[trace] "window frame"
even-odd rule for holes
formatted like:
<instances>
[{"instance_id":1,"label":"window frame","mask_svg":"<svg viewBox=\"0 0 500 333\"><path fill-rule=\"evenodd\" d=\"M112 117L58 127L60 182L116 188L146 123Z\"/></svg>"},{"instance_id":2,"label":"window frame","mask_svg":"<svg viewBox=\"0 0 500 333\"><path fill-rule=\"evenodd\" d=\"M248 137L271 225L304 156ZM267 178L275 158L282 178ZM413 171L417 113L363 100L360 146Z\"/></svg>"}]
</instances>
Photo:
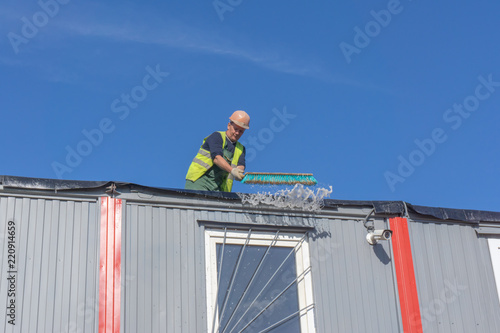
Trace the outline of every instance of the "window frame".
<instances>
[{"instance_id":1,"label":"window frame","mask_svg":"<svg viewBox=\"0 0 500 333\"><path fill-rule=\"evenodd\" d=\"M315 333L314 306L310 256L308 238L304 232L290 232L285 229L273 230L254 230L252 227L241 229L222 227L207 227L205 230L205 253L207 316L207 332L218 331L213 322L218 320L218 313L213 314L217 307L216 303L218 290L217 285L218 280L217 271L217 244L223 244L225 238L226 244L244 245L247 241L248 234L250 233L248 240L247 246L269 246L272 242L274 247L286 247L295 249L296 276L300 277L297 281L298 304L300 313L298 314L299 318L301 332Z\"/></svg>"}]
</instances>

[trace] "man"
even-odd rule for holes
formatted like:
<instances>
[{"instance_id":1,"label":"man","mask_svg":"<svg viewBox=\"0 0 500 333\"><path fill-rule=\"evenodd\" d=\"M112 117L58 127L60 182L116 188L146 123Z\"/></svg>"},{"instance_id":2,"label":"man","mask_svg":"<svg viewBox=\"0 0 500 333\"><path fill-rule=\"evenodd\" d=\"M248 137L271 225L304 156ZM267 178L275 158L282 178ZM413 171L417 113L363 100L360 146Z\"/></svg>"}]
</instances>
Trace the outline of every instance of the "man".
<instances>
[{"instance_id":1,"label":"man","mask_svg":"<svg viewBox=\"0 0 500 333\"><path fill-rule=\"evenodd\" d=\"M244 175L245 165L245 147L238 141L243 134L245 130L249 128L250 117L245 111L239 110L233 113L229 119L226 131L215 132L205 138L197 154L193 160L187 172L185 188L193 190L216 191L230 192L232 188L233 180L241 181Z\"/></svg>"}]
</instances>

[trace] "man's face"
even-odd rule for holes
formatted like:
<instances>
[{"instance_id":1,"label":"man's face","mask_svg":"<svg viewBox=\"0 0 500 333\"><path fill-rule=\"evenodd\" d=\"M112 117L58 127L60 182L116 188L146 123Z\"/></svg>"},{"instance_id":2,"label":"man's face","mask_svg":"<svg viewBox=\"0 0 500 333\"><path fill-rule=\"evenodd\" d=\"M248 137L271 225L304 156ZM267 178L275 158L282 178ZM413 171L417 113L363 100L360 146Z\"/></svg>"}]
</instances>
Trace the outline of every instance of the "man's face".
<instances>
[{"instance_id":1,"label":"man's face","mask_svg":"<svg viewBox=\"0 0 500 333\"><path fill-rule=\"evenodd\" d=\"M226 134L230 140L234 142L239 140L240 138L243 134L245 130L245 129L231 122L228 123L228 128Z\"/></svg>"}]
</instances>

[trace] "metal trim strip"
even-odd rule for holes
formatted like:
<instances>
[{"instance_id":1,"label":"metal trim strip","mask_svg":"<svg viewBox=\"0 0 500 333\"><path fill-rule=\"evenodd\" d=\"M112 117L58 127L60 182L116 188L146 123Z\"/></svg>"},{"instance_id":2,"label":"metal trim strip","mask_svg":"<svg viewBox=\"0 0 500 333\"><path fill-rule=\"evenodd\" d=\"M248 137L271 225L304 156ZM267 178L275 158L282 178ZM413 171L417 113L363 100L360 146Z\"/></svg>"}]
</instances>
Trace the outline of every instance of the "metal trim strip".
<instances>
[{"instance_id":1,"label":"metal trim strip","mask_svg":"<svg viewBox=\"0 0 500 333\"><path fill-rule=\"evenodd\" d=\"M394 263L396 273L399 298L403 327L403 332L408 333L418 333L422 332L422 325L416 281L408 226L408 222L406 218L396 217L389 219L390 226L393 231L392 240Z\"/></svg>"},{"instance_id":2,"label":"metal trim strip","mask_svg":"<svg viewBox=\"0 0 500 333\"><path fill-rule=\"evenodd\" d=\"M225 222L217 221L197 220L198 223L206 227L211 228L216 228L221 229L225 228L242 230L246 230L250 228L255 231L259 231L263 230L268 231L273 231L298 232L303 233L314 230L315 228L314 226L282 225L275 225L255 223L245 223Z\"/></svg>"},{"instance_id":3,"label":"metal trim strip","mask_svg":"<svg viewBox=\"0 0 500 333\"><path fill-rule=\"evenodd\" d=\"M120 317L121 269L121 237L122 215L122 200L109 197L101 197L101 212L100 255L99 278L99 333L120 333Z\"/></svg>"}]
</instances>

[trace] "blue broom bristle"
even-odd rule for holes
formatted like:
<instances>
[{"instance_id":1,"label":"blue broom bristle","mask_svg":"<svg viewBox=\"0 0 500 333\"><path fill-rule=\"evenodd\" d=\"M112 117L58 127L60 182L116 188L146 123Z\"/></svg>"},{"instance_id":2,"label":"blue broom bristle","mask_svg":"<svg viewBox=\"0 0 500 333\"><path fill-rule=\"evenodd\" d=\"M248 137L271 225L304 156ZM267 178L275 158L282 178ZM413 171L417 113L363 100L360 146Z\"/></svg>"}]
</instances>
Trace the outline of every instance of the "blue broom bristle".
<instances>
[{"instance_id":1,"label":"blue broom bristle","mask_svg":"<svg viewBox=\"0 0 500 333\"><path fill-rule=\"evenodd\" d=\"M284 174L276 173L247 173L241 182L247 184L260 184L283 185L292 185L297 184L312 185L316 185L317 181L312 174L298 174L282 173Z\"/></svg>"}]
</instances>

